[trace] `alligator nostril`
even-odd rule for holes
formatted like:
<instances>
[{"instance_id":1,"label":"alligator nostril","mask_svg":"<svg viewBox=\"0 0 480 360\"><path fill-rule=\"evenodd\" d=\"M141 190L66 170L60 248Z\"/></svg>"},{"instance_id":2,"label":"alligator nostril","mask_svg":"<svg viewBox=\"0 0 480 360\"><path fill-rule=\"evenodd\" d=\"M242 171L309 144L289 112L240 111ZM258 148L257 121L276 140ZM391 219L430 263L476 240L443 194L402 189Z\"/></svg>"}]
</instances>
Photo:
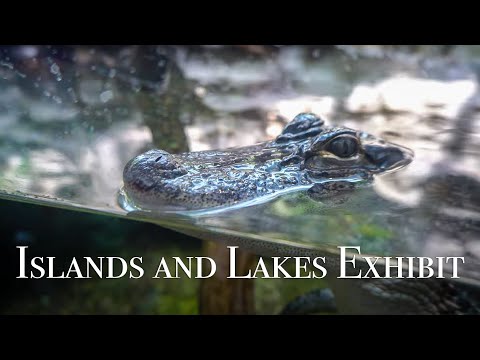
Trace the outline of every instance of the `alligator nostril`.
<instances>
[{"instance_id":1,"label":"alligator nostril","mask_svg":"<svg viewBox=\"0 0 480 360\"><path fill-rule=\"evenodd\" d=\"M393 146L365 145L365 151L366 155L376 166L385 170L393 169L398 166L403 164L407 164L411 158L411 151L407 149L401 149Z\"/></svg>"},{"instance_id":2,"label":"alligator nostril","mask_svg":"<svg viewBox=\"0 0 480 360\"><path fill-rule=\"evenodd\" d=\"M156 158L155 161L156 162L157 162L163 157L161 156L160 156Z\"/></svg>"}]
</instances>

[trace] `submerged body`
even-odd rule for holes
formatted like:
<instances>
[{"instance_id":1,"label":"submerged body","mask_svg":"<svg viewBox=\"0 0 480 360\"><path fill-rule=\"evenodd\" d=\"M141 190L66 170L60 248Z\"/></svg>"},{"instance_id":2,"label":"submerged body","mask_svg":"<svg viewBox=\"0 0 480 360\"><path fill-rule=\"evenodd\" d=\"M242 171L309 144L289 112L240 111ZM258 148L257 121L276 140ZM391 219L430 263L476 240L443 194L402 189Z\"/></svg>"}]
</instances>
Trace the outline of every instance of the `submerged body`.
<instances>
[{"instance_id":1,"label":"submerged body","mask_svg":"<svg viewBox=\"0 0 480 360\"><path fill-rule=\"evenodd\" d=\"M371 181L373 175L399 169L412 161L413 154L410 150L384 141L364 132L342 127L327 127L320 118L313 114L303 113L295 117L275 140L251 146L237 148L176 154L170 154L162 150L151 150L135 158L126 165L124 172L124 189L129 198L142 209L155 209L161 207L173 207L181 209L201 209L238 204L246 202L267 200L285 192L308 190L313 195L335 192L344 188L351 188L355 182Z\"/></svg>"}]
</instances>

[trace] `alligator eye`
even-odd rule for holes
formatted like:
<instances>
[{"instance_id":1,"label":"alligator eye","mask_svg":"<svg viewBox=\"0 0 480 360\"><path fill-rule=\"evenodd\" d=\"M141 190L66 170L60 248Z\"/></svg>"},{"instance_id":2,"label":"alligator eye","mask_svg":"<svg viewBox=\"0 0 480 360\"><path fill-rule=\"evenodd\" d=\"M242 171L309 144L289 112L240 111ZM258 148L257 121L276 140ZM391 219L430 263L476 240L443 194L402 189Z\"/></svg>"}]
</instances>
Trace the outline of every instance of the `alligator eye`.
<instances>
[{"instance_id":1,"label":"alligator eye","mask_svg":"<svg viewBox=\"0 0 480 360\"><path fill-rule=\"evenodd\" d=\"M353 156L357 154L359 146L357 139L351 136L339 136L331 141L327 146L326 150L335 155L341 158L348 158Z\"/></svg>"}]
</instances>

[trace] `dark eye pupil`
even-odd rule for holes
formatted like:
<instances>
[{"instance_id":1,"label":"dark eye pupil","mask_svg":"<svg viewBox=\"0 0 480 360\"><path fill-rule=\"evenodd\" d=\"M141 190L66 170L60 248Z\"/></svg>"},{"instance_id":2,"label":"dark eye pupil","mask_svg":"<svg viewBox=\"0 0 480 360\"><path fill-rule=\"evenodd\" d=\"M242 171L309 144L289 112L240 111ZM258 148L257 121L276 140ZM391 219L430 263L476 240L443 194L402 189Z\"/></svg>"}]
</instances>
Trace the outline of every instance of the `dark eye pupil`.
<instances>
[{"instance_id":1,"label":"dark eye pupil","mask_svg":"<svg viewBox=\"0 0 480 360\"><path fill-rule=\"evenodd\" d=\"M352 138L348 137L342 137L333 140L329 145L327 150L333 154L339 157L344 158L350 157L356 154L358 149L358 145L356 140Z\"/></svg>"}]
</instances>

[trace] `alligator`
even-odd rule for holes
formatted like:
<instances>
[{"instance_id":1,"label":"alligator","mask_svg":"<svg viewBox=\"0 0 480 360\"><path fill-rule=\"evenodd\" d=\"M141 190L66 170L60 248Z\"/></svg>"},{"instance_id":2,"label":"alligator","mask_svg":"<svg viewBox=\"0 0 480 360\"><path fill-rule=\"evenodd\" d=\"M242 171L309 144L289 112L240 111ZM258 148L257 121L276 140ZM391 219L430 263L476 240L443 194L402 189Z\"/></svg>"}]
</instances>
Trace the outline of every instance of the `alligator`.
<instances>
[{"instance_id":1,"label":"alligator","mask_svg":"<svg viewBox=\"0 0 480 360\"><path fill-rule=\"evenodd\" d=\"M136 157L127 164L124 171L124 190L136 205L144 209L157 209L161 207L174 207L186 209L200 209L229 206L250 201L265 201L286 192L305 190L313 197L345 190L350 190L373 180L373 175L397 170L411 162L414 153L406 148L384 141L364 132L358 131L343 127L327 127L322 119L313 114L303 113L295 117L275 140L241 148L171 154L162 150L154 149Z\"/></svg>"},{"instance_id":2,"label":"alligator","mask_svg":"<svg viewBox=\"0 0 480 360\"><path fill-rule=\"evenodd\" d=\"M229 209L236 206L249 206L270 200L288 192L305 191L312 199L334 198L371 184L376 176L401 169L413 161L413 150L381 139L365 132L339 126L327 126L322 118L312 113L301 113L294 118L274 140L239 148L171 154L161 149L150 150L132 159L125 167L123 176L125 194L138 209L155 211L159 209L169 209L187 211L219 209ZM369 314L452 314L479 313L477 294L471 295L470 286L447 279L339 279L331 276L326 279L331 288L317 291L302 296L285 308L284 313L301 313L335 309L342 313ZM289 245L250 240L245 237L220 234L201 229L189 231L182 229L184 233L208 240L217 240L236 245L261 255L308 256L332 256L332 252ZM332 261L328 273L338 273L338 262Z\"/></svg>"}]
</instances>

